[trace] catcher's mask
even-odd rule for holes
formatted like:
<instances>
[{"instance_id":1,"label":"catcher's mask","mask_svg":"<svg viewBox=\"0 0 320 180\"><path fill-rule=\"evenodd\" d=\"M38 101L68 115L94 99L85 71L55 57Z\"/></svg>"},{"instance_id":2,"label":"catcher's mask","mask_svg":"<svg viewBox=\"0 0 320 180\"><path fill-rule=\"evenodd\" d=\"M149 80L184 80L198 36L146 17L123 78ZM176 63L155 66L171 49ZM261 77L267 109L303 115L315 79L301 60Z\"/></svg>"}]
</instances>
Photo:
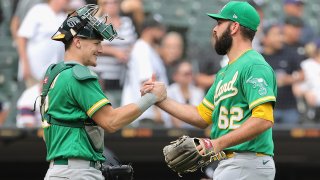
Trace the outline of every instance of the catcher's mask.
<instances>
[{"instance_id":1,"label":"catcher's mask","mask_svg":"<svg viewBox=\"0 0 320 180\"><path fill-rule=\"evenodd\" d=\"M111 41L115 38L123 39L119 37L117 33L114 29L111 23L107 24L107 16L102 16L98 18L94 16L97 12L100 6L93 4L88 4L69 14L67 18L59 28L57 32L52 36L52 39L58 41L67 42L71 40L72 38L76 36L84 38L93 39L105 39Z\"/></svg>"}]
</instances>

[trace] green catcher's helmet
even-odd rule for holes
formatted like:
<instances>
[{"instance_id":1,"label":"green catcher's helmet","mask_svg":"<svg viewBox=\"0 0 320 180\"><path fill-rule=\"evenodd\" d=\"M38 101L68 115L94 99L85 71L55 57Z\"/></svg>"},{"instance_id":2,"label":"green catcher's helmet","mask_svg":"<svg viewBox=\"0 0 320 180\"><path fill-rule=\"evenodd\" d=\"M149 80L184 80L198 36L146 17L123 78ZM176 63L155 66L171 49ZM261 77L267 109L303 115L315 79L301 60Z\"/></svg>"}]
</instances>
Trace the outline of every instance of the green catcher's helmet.
<instances>
[{"instance_id":1,"label":"green catcher's helmet","mask_svg":"<svg viewBox=\"0 0 320 180\"><path fill-rule=\"evenodd\" d=\"M94 15L98 12L99 6L94 4L88 4L69 14L67 18L59 28L57 32L52 36L52 39L58 41L67 42L71 40L72 38L76 36L91 39L106 39L112 41L114 38L123 39L119 37L117 33L114 29L112 24L106 24L107 16L103 16L97 19Z\"/></svg>"}]
</instances>

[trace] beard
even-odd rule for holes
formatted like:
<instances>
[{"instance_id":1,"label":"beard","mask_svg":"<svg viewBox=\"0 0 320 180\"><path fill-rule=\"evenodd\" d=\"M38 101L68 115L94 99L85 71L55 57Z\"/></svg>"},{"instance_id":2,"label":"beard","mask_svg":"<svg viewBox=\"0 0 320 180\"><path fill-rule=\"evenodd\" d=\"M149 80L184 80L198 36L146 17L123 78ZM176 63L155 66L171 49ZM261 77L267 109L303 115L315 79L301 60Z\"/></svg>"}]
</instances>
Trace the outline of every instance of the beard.
<instances>
[{"instance_id":1,"label":"beard","mask_svg":"<svg viewBox=\"0 0 320 180\"><path fill-rule=\"evenodd\" d=\"M227 53L230 49L232 45L233 40L231 36L230 25L229 25L225 31L223 33L219 39L216 34L214 34L215 40L215 49L217 53L217 54L222 55L226 55Z\"/></svg>"}]
</instances>

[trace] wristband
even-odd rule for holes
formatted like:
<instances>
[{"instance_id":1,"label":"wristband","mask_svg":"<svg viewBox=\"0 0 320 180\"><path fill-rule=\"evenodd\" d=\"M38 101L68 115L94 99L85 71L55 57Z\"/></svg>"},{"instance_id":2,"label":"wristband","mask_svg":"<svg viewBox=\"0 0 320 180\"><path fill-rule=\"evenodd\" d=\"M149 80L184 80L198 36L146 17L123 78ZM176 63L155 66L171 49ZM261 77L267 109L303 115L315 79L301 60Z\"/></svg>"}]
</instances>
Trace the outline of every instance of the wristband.
<instances>
[{"instance_id":1,"label":"wristband","mask_svg":"<svg viewBox=\"0 0 320 180\"><path fill-rule=\"evenodd\" d=\"M156 95L155 95L152 93L148 93L146 94L139 99L135 104L138 106L142 113L145 111L151 106L157 102L157 98Z\"/></svg>"}]
</instances>

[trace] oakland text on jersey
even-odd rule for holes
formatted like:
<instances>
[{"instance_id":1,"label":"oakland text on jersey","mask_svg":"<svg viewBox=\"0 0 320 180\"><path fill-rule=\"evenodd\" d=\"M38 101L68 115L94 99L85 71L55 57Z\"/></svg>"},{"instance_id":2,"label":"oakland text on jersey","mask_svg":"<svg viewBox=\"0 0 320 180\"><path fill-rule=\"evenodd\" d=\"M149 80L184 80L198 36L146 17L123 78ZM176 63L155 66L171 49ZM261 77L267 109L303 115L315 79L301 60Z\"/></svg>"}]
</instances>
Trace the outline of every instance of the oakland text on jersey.
<instances>
[{"instance_id":1,"label":"oakland text on jersey","mask_svg":"<svg viewBox=\"0 0 320 180\"><path fill-rule=\"evenodd\" d=\"M237 87L234 86L234 84L238 77L238 72L237 70L233 77L230 81L223 84L222 83L223 80L221 80L218 82L216 90L214 96L214 104L216 107L219 103L221 101L227 98L234 96L238 93L238 91Z\"/></svg>"}]
</instances>

